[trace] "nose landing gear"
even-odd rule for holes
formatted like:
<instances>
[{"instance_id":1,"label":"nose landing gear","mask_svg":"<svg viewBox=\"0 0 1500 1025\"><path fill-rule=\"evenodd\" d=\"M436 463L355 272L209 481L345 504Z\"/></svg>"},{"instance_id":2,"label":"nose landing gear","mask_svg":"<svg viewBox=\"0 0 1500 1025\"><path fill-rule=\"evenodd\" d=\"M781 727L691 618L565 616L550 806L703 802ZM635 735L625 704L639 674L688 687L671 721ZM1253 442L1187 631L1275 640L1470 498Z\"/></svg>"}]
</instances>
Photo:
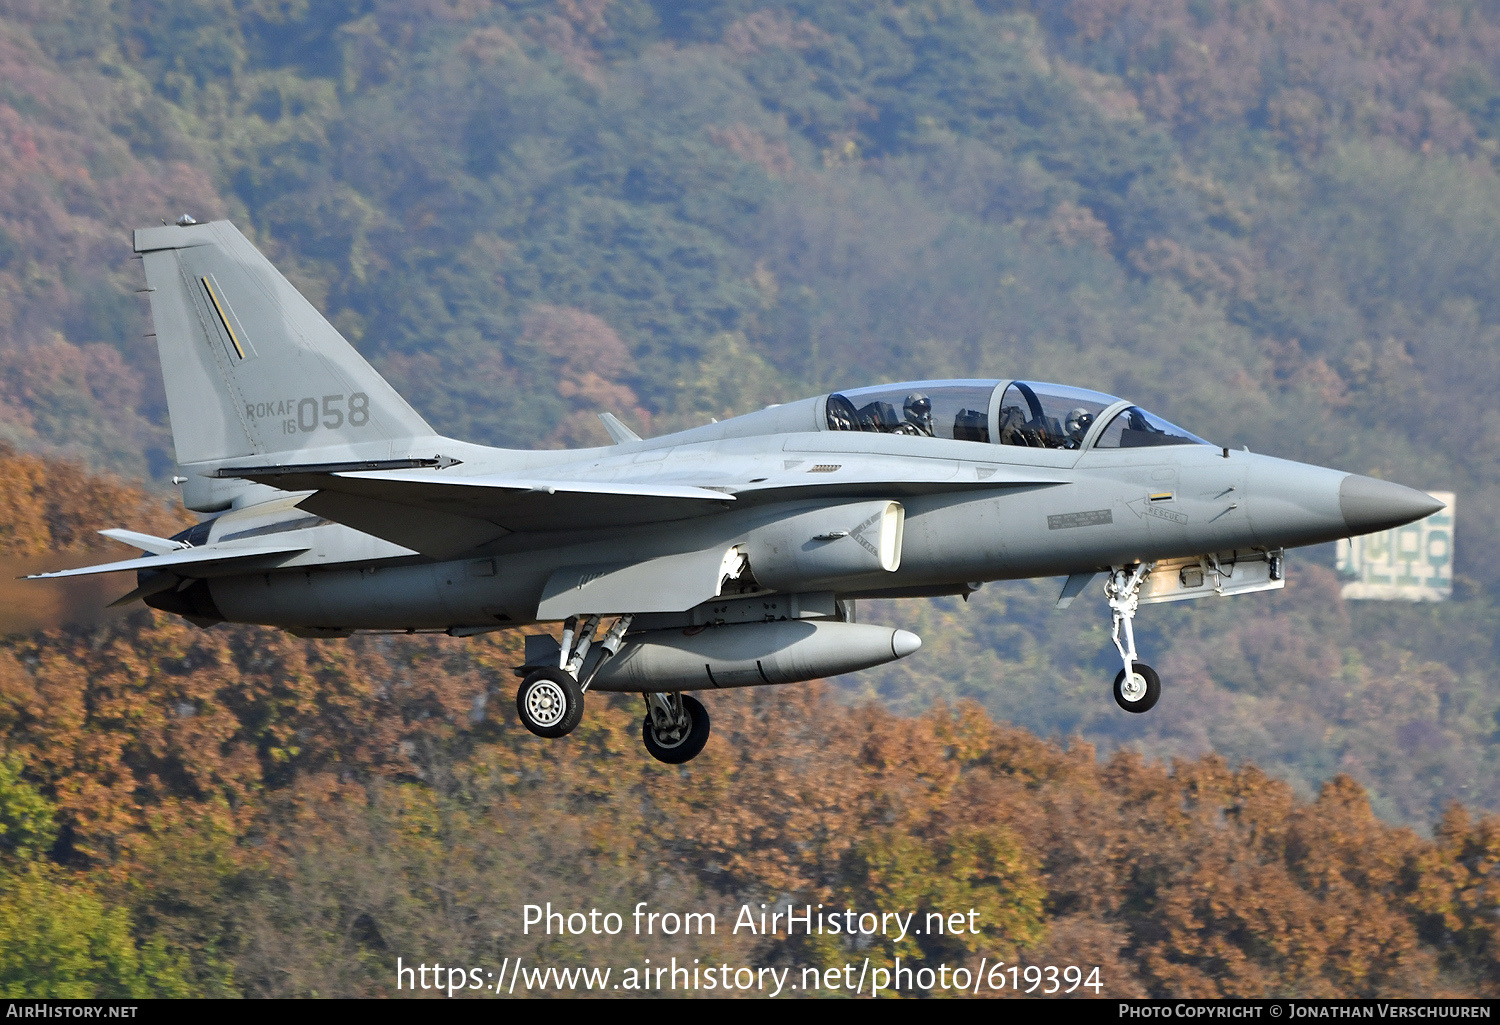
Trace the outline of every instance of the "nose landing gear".
<instances>
[{"instance_id":1,"label":"nose landing gear","mask_svg":"<svg viewBox=\"0 0 1500 1025\"><path fill-rule=\"evenodd\" d=\"M1123 668L1114 680L1113 692L1116 702L1126 711L1139 714L1150 710L1160 698L1160 678L1153 668L1138 661L1132 625L1138 607L1140 586L1155 564L1143 563L1130 568L1113 566L1104 589L1112 612L1112 639L1123 661Z\"/></svg>"}]
</instances>

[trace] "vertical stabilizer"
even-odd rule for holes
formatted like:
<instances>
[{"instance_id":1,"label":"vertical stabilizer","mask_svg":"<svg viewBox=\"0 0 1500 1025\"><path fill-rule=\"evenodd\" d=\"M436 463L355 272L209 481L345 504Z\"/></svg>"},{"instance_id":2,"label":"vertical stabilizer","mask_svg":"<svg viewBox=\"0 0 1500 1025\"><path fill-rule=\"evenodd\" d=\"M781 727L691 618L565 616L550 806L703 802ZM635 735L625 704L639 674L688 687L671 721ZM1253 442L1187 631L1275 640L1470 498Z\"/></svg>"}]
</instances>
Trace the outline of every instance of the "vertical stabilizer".
<instances>
[{"instance_id":1,"label":"vertical stabilizer","mask_svg":"<svg viewBox=\"0 0 1500 1025\"><path fill-rule=\"evenodd\" d=\"M230 222L147 228L135 231L134 248L143 256L178 463L208 464L311 449L354 449L361 454L404 453L412 440L434 435L430 427ZM293 463L307 459L306 455L277 460Z\"/></svg>"}]
</instances>

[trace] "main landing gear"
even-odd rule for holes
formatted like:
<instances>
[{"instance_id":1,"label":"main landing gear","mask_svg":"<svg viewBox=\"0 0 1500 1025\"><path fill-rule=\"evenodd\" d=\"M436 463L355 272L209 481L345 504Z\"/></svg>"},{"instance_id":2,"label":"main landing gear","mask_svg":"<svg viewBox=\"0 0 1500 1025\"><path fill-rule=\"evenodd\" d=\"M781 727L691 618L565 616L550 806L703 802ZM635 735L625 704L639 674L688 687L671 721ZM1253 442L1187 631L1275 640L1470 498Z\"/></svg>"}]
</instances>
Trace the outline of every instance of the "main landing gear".
<instances>
[{"instance_id":1,"label":"main landing gear","mask_svg":"<svg viewBox=\"0 0 1500 1025\"><path fill-rule=\"evenodd\" d=\"M557 738L569 734L582 720L584 693L576 678L562 669L549 667L534 671L523 680L516 697L517 711L523 725L536 736L547 738Z\"/></svg>"},{"instance_id":2,"label":"main landing gear","mask_svg":"<svg viewBox=\"0 0 1500 1025\"><path fill-rule=\"evenodd\" d=\"M587 687L605 660L618 653L633 617L621 616L598 643L603 652L589 664L588 657L601 616L584 617L581 625L576 617L566 620L557 665L538 668L526 675L517 691L516 706L519 718L528 731L542 738L559 738L572 732L581 721ZM701 753L710 735L710 716L699 700L679 692L650 692L643 694L648 711L642 725L642 739L647 750L655 759L668 764L683 764Z\"/></svg>"},{"instance_id":3,"label":"main landing gear","mask_svg":"<svg viewBox=\"0 0 1500 1025\"><path fill-rule=\"evenodd\" d=\"M584 618L581 630L576 616L566 621L557 666L539 668L526 675L517 691L516 708L523 726L535 735L546 738L557 738L569 734L581 722L587 686L604 660L617 653L632 620L631 616L621 616L599 643L603 652L586 675L581 675L601 617L595 615Z\"/></svg>"},{"instance_id":4,"label":"main landing gear","mask_svg":"<svg viewBox=\"0 0 1500 1025\"><path fill-rule=\"evenodd\" d=\"M647 750L655 759L668 764L681 764L690 760L702 751L709 737L710 721L706 708L694 697L676 692L667 693L651 692L643 695L647 706L647 714L642 725L642 739Z\"/></svg>"},{"instance_id":5,"label":"main landing gear","mask_svg":"<svg viewBox=\"0 0 1500 1025\"><path fill-rule=\"evenodd\" d=\"M1132 568L1112 567L1104 589L1112 612L1112 639L1123 661L1123 668L1115 678L1113 692L1116 702L1129 713L1144 713L1154 707L1160 696L1160 680L1156 671L1144 663L1138 661L1132 625L1138 606L1141 584L1154 564L1138 564Z\"/></svg>"}]
</instances>

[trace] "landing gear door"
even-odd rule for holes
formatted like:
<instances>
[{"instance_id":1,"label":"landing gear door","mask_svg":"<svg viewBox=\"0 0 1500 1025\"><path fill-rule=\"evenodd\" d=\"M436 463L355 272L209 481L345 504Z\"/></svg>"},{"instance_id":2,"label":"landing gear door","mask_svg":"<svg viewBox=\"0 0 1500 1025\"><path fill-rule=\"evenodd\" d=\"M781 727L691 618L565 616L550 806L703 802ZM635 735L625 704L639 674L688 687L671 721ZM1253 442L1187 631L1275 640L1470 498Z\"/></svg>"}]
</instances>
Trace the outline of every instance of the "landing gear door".
<instances>
[{"instance_id":1,"label":"landing gear door","mask_svg":"<svg viewBox=\"0 0 1500 1025\"><path fill-rule=\"evenodd\" d=\"M1225 596L1285 588L1284 558L1281 550L1269 552L1240 550L1158 562L1142 582L1139 598L1141 604L1163 603L1216 595Z\"/></svg>"}]
</instances>

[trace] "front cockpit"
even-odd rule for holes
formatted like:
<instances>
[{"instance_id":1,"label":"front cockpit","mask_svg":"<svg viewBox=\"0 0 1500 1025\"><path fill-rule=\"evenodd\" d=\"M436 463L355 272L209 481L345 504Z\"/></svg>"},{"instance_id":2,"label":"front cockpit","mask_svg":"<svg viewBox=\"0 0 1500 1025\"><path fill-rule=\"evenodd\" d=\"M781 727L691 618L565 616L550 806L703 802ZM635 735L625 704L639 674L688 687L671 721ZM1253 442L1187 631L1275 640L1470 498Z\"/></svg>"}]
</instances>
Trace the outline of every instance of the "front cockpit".
<instances>
[{"instance_id":1,"label":"front cockpit","mask_svg":"<svg viewBox=\"0 0 1500 1025\"><path fill-rule=\"evenodd\" d=\"M1046 449L1077 450L1087 447L1106 449L1210 443L1142 409L1107 394L1061 385L1024 381L950 380L874 386L828 394L825 405L826 430L909 435Z\"/></svg>"}]
</instances>

